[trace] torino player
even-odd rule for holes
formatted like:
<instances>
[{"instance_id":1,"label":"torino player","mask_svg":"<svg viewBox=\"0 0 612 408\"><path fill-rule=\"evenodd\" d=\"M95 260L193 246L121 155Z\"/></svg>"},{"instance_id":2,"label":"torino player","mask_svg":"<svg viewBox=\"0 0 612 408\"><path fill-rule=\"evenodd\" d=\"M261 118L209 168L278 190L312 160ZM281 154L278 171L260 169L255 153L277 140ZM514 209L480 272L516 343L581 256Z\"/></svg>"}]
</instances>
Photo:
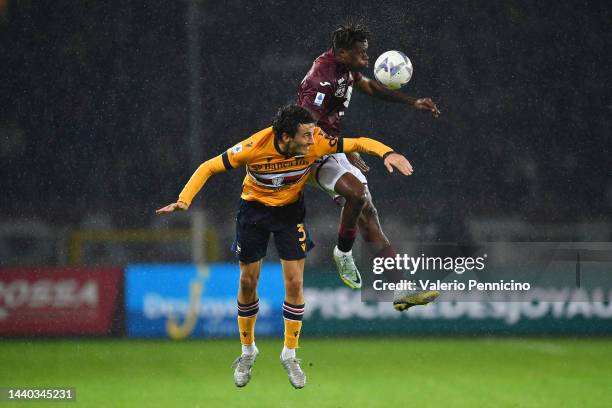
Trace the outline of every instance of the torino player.
<instances>
[{"instance_id":1,"label":"torino player","mask_svg":"<svg viewBox=\"0 0 612 408\"><path fill-rule=\"evenodd\" d=\"M364 76L359 72L368 66L368 57L367 53L369 32L364 25L348 23L340 26L333 33L332 48L316 58L311 68L301 83L298 96L298 104L310 110L317 121L317 125L330 135L339 137L341 120L349 104L354 86L365 94L387 101L404 104L417 109L430 111L436 118L440 113L436 105L430 98L418 99L397 91L390 90ZM367 186L367 181L362 171L366 172L370 169L361 159L358 154L352 154L348 159L346 154L340 153L324 157L311 171L310 182L329 193L342 208L337 245L334 249L334 257L341 279L350 287L356 289L361 287L361 277L353 259L352 250L358 227L364 239L372 249L375 257L395 257L396 253L383 232ZM397 291L394 296L394 308L403 311L414 305L429 303L439 296L438 292L415 292ZM387 276L388 279L399 280L402 276Z\"/></svg>"}]
</instances>

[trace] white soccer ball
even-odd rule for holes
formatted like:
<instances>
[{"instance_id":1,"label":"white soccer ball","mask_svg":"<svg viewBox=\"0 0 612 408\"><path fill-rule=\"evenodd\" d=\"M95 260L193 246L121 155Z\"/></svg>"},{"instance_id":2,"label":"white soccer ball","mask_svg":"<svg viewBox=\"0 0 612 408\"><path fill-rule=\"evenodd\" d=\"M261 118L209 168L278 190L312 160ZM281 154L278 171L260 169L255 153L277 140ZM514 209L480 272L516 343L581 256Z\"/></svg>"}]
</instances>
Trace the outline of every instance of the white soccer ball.
<instances>
[{"instance_id":1,"label":"white soccer ball","mask_svg":"<svg viewBox=\"0 0 612 408\"><path fill-rule=\"evenodd\" d=\"M409 58L404 53L393 50L385 52L378 57L374 65L374 76L381 84L390 89L399 89L410 81L413 71L413 67Z\"/></svg>"}]
</instances>

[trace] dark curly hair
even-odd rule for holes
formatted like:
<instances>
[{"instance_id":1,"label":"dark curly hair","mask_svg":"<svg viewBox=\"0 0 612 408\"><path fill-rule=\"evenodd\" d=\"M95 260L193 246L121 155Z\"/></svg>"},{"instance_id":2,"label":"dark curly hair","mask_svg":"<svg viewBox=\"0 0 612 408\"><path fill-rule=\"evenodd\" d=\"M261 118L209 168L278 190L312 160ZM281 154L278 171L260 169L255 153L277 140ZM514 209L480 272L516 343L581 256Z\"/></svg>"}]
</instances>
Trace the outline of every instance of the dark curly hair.
<instances>
[{"instance_id":1,"label":"dark curly hair","mask_svg":"<svg viewBox=\"0 0 612 408\"><path fill-rule=\"evenodd\" d=\"M339 25L337 29L333 32L332 39L332 45L335 52L340 49L351 50L355 45L355 43L367 41L371 34L368 28L364 24L351 21L346 22L346 23Z\"/></svg>"},{"instance_id":2,"label":"dark curly hair","mask_svg":"<svg viewBox=\"0 0 612 408\"><path fill-rule=\"evenodd\" d=\"M291 104L283 107L278 110L272 122L273 132L274 130L274 136L277 141L280 141L284 132L291 136L295 136L296 131L299 124L316 123L311 113L307 109L295 104Z\"/></svg>"}]
</instances>

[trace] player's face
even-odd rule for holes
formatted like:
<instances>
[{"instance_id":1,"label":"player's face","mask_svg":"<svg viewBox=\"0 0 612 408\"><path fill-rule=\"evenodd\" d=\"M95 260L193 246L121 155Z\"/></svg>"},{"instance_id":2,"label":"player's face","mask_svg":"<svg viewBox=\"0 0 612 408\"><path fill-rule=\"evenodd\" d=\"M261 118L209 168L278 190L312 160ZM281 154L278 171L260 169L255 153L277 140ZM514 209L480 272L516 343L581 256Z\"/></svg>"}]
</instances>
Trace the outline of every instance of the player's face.
<instances>
[{"instance_id":1,"label":"player's face","mask_svg":"<svg viewBox=\"0 0 612 408\"><path fill-rule=\"evenodd\" d=\"M287 147L287 151L291 156L295 156L304 155L308 153L310 146L314 144L313 136L315 127L313 123L307 124L299 124L296 132L294 137L289 139Z\"/></svg>"},{"instance_id":2,"label":"player's face","mask_svg":"<svg viewBox=\"0 0 612 408\"><path fill-rule=\"evenodd\" d=\"M342 50L344 62L351 70L358 71L368 67L369 62L369 58L367 53L368 45L368 40L356 43L351 50Z\"/></svg>"}]
</instances>

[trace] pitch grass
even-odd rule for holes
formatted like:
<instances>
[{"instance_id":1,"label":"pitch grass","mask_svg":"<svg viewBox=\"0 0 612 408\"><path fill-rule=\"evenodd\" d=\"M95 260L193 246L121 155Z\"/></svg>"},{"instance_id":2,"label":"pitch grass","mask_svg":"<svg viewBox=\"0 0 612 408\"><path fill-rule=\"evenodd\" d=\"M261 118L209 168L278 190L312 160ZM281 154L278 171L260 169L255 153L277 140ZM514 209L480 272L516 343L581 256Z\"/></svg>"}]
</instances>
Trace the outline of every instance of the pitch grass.
<instances>
[{"instance_id":1,"label":"pitch grass","mask_svg":"<svg viewBox=\"0 0 612 408\"><path fill-rule=\"evenodd\" d=\"M305 389L292 389L278 358L281 340L258 340L260 355L255 366L251 382L246 388L238 389L233 385L231 364L240 349L236 341L224 340L179 342L152 340L4 340L0 342L0 386L67 386L76 388L77 403L20 403L19 406L156 407L318 407L612 407L612 339L417 339L377 338L345 340L335 339L304 339L299 353L309 380Z\"/></svg>"}]
</instances>

